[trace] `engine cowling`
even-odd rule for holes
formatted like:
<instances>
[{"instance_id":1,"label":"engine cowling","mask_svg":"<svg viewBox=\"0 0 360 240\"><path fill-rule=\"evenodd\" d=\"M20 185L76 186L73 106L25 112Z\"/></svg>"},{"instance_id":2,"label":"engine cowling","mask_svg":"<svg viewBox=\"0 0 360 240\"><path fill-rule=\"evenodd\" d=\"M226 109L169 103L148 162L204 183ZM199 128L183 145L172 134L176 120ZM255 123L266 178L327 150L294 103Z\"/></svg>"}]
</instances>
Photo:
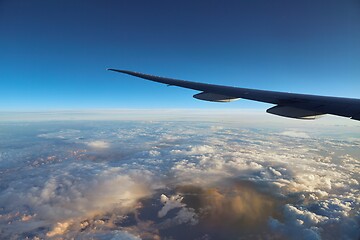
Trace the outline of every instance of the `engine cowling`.
<instances>
[{"instance_id":1,"label":"engine cowling","mask_svg":"<svg viewBox=\"0 0 360 240\"><path fill-rule=\"evenodd\" d=\"M284 106L278 105L268 109L267 110L266 112L272 114L281 116L286 117L299 119L312 120L316 119L322 116L323 114L324 113L317 112L299 108L288 106Z\"/></svg>"},{"instance_id":2,"label":"engine cowling","mask_svg":"<svg viewBox=\"0 0 360 240\"><path fill-rule=\"evenodd\" d=\"M239 98L227 96L219 94L204 92L199 93L192 96L195 98L201 100L215 102L229 102L238 100Z\"/></svg>"}]
</instances>

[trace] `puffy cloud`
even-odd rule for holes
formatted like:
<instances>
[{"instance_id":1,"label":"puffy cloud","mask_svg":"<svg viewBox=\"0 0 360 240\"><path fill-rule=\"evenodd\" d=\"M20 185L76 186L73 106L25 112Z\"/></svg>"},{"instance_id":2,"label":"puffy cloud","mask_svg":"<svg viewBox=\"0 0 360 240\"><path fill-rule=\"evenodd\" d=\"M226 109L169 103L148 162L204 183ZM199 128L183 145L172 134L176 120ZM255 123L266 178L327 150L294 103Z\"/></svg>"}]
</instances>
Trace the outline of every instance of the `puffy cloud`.
<instances>
[{"instance_id":1,"label":"puffy cloud","mask_svg":"<svg viewBox=\"0 0 360 240\"><path fill-rule=\"evenodd\" d=\"M31 133L28 137L39 136L33 141L23 142L19 136L13 135L14 141L0 143L4 147L0 154L0 238L50 237L54 238L137 239L181 238L185 239L250 237L269 238L318 239L322 238L355 239L359 237L359 171L360 153L357 147L358 142L347 137L336 139L315 130L310 133L317 138L308 138L297 130L273 130L261 128L254 129L225 123L212 124L181 122L116 122L109 123L99 122L95 124L63 123L62 127L54 123L21 126Z\"/></svg>"},{"instance_id":2,"label":"puffy cloud","mask_svg":"<svg viewBox=\"0 0 360 240\"><path fill-rule=\"evenodd\" d=\"M141 238L137 236L135 236L125 231L113 231L112 233L94 234L92 236L93 238L98 239L102 239L119 240L141 240Z\"/></svg>"},{"instance_id":3,"label":"puffy cloud","mask_svg":"<svg viewBox=\"0 0 360 240\"><path fill-rule=\"evenodd\" d=\"M320 223L329 219L325 216L318 215L305 209L300 209L296 207L289 204L286 204L284 208L285 217L294 219L298 220L296 222L301 224L299 225L303 225L309 226Z\"/></svg>"},{"instance_id":4,"label":"puffy cloud","mask_svg":"<svg viewBox=\"0 0 360 240\"><path fill-rule=\"evenodd\" d=\"M87 145L93 148L104 149L108 148L110 147L110 143L106 142L107 141L98 140L96 141L92 141L87 143Z\"/></svg>"},{"instance_id":5,"label":"puffy cloud","mask_svg":"<svg viewBox=\"0 0 360 240\"><path fill-rule=\"evenodd\" d=\"M281 135L288 136L288 137L303 138L310 138L310 135L309 137L308 133L303 132L299 131L289 130L287 131L285 131L281 133Z\"/></svg>"},{"instance_id":6,"label":"puffy cloud","mask_svg":"<svg viewBox=\"0 0 360 240\"><path fill-rule=\"evenodd\" d=\"M52 230L46 233L46 236L49 237L53 237L57 235L61 235L65 233L70 225L72 224L71 220L70 222L62 222L64 223L58 222L56 225Z\"/></svg>"},{"instance_id":7,"label":"puffy cloud","mask_svg":"<svg viewBox=\"0 0 360 240\"><path fill-rule=\"evenodd\" d=\"M214 148L208 145L201 145L199 146L189 146L188 149L184 150L174 149L176 150L171 150L171 153L176 154L181 154L194 156L195 155L199 155L210 154L215 152Z\"/></svg>"},{"instance_id":8,"label":"puffy cloud","mask_svg":"<svg viewBox=\"0 0 360 240\"><path fill-rule=\"evenodd\" d=\"M318 228L314 227L310 228L305 228L301 225L304 223L300 220L296 220L295 222L286 225L275 219L271 218L269 220L269 227L275 232L276 232L282 236L286 236L286 238L288 238L296 240L302 240L306 239L313 240L321 240L321 236L319 232Z\"/></svg>"},{"instance_id":9,"label":"puffy cloud","mask_svg":"<svg viewBox=\"0 0 360 240\"><path fill-rule=\"evenodd\" d=\"M34 229L29 229L29 224L25 229L23 224L15 222L4 228L4 234L16 233L21 234L35 229L42 225L50 230L45 235L51 237L58 235L65 234L73 225L85 218L92 218L97 215L115 211L119 214L126 214L135 210L139 199L152 195L153 187L157 184L151 186L147 183L149 179L153 180L150 173L145 171L124 173L121 168L108 168L104 169L90 179L84 174L70 174L74 167L85 167L87 171L99 171L93 167L89 169L87 165L82 166L70 164L70 165L56 172L46 181L41 183L42 177L30 179L33 182L20 182L16 185L3 191L0 199L0 203L6 211L18 211L27 213L29 210L37 214L27 221L38 224L33 224Z\"/></svg>"},{"instance_id":10,"label":"puffy cloud","mask_svg":"<svg viewBox=\"0 0 360 240\"><path fill-rule=\"evenodd\" d=\"M215 152L214 148L210 146L206 145L201 145L203 146L191 146L190 150L189 150L188 154L193 155L197 155L213 153Z\"/></svg>"},{"instance_id":11,"label":"puffy cloud","mask_svg":"<svg viewBox=\"0 0 360 240\"><path fill-rule=\"evenodd\" d=\"M169 199L166 195L162 194L161 197L161 201L164 205L160 211L158 212L158 216L161 218L165 216L171 210L177 208L181 208L185 206L181 201L183 200L183 197L179 196L181 195L176 195L170 196L170 198Z\"/></svg>"},{"instance_id":12,"label":"puffy cloud","mask_svg":"<svg viewBox=\"0 0 360 240\"><path fill-rule=\"evenodd\" d=\"M158 217L162 218L166 216L170 210L176 209L180 209L177 212L175 217L166 220L160 224L162 228L180 224L189 223L190 225L194 225L198 223L197 215L194 210L194 209L186 207L186 204L182 203L183 197L179 195L173 195L169 197L165 196L167 195L162 194L160 198L160 200L164 205L158 213Z\"/></svg>"},{"instance_id":13,"label":"puffy cloud","mask_svg":"<svg viewBox=\"0 0 360 240\"><path fill-rule=\"evenodd\" d=\"M280 177L281 176L282 176L281 172L271 167L268 168L270 172L276 176Z\"/></svg>"},{"instance_id":14,"label":"puffy cloud","mask_svg":"<svg viewBox=\"0 0 360 240\"><path fill-rule=\"evenodd\" d=\"M155 150L151 150L150 149L149 154L151 157L156 157L160 155L161 153L159 151Z\"/></svg>"},{"instance_id":15,"label":"puffy cloud","mask_svg":"<svg viewBox=\"0 0 360 240\"><path fill-rule=\"evenodd\" d=\"M64 129L62 130L53 132L38 134L38 137L42 138L57 139L70 139L74 138L80 134L81 132L80 130L74 129Z\"/></svg>"},{"instance_id":16,"label":"puffy cloud","mask_svg":"<svg viewBox=\"0 0 360 240\"><path fill-rule=\"evenodd\" d=\"M175 218L174 217L175 222L179 224L188 223L191 225L194 225L198 223L197 215L194 210L195 209L189 208L182 208L177 214Z\"/></svg>"}]
</instances>

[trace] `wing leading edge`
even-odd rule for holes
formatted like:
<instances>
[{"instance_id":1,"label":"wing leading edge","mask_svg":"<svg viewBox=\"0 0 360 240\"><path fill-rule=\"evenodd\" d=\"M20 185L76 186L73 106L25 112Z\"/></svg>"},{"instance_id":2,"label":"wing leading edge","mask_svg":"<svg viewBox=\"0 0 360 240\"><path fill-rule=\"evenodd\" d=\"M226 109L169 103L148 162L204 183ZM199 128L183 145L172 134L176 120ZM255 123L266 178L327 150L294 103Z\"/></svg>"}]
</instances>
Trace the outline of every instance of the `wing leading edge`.
<instances>
[{"instance_id":1,"label":"wing leading edge","mask_svg":"<svg viewBox=\"0 0 360 240\"><path fill-rule=\"evenodd\" d=\"M242 88L210 84L188 81L162 77L146 74L126 70L108 69L108 70L122 73L171 86L176 86L196 90L201 92L192 97L202 100L218 102L228 102L236 100L240 98L273 104L276 105L266 111L269 113L285 117L301 119L314 119L321 115L328 114L336 115L349 118L360 121L360 99L333 97L291 93Z\"/></svg>"}]
</instances>

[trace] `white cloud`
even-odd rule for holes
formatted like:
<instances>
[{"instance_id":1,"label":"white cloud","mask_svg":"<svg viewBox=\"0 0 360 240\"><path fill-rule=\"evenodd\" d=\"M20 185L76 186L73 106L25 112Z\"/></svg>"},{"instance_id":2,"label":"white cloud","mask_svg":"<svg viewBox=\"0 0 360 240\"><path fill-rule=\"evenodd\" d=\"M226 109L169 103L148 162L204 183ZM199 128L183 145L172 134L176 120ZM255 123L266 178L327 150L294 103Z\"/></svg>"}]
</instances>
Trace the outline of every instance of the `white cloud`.
<instances>
[{"instance_id":1,"label":"white cloud","mask_svg":"<svg viewBox=\"0 0 360 240\"><path fill-rule=\"evenodd\" d=\"M70 225L72 224L72 221L68 221L70 222L62 222L64 223L58 222L52 230L46 233L46 236L49 237L53 237L57 235L61 235L65 233Z\"/></svg>"},{"instance_id":2,"label":"white cloud","mask_svg":"<svg viewBox=\"0 0 360 240\"><path fill-rule=\"evenodd\" d=\"M269 167L269 169L268 167L269 171L273 173L274 175L279 177L282 176L281 172L277 170L273 169L275 168Z\"/></svg>"},{"instance_id":3,"label":"white cloud","mask_svg":"<svg viewBox=\"0 0 360 240\"><path fill-rule=\"evenodd\" d=\"M122 168L113 167L105 167L100 165L89 168L91 165L64 164L63 166L53 172L48 180L42 182L45 176L39 176L30 180L33 182L20 182L15 185L18 190L9 188L2 192L0 199L0 205L5 207L7 211L23 212L27 213L28 209L36 214L26 221L38 224L32 224L34 228L23 227L24 225L16 222L4 228L4 232L13 231L19 234L33 230L42 225L49 228L46 236L51 237L66 234L73 224L80 222L82 219L91 218L97 215L105 213L109 211L115 211L119 214L125 214L136 209L139 199L151 195L156 185L152 177L150 172L142 171L127 171L125 175ZM70 173L80 167L87 171L77 176ZM154 185L148 185L151 181ZM90 172L98 173L94 175ZM0 224L3 224L0 218Z\"/></svg>"},{"instance_id":4,"label":"white cloud","mask_svg":"<svg viewBox=\"0 0 360 240\"><path fill-rule=\"evenodd\" d=\"M218 188L224 190L232 179L248 181L254 184L256 189L268 196L274 196L287 204L279 206L278 216L272 216L267 223L274 232L286 238L300 239L305 236L310 240L330 237L356 239L359 234L358 221L360 197L358 186L360 154L356 143L346 140L338 140L325 137L309 138L308 134L293 129L277 134L267 129L245 129L241 126L218 123L220 125L192 123L141 123L114 123L110 126L106 124L82 129L68 126L60 130L49 131L41 130L35 145L25 146L14 144L14 148L0 152L0 226L2 230L0 237L7 238L20 234L29 235L71 238L78 235L102 239L121 238L137 239L144 232L157 236L161 235L157 230L175 227L180 224L193 225L204 220L201 214L215 212L194 208L186 201L195 195L161 195L161 209L151 209L156 214L154 219L141 219L144 201L159 195L159 191L170 194L176 186L187 184L209 189ZM219 193L232 200L215 202L223 209L231 209L231 214L222 215L220 222L230 218L254 205L259 198L250 191L235 192L233 188L230 194ZM121 225L130 215L134 215L134 226L126 228ZM87 151L83 144L105 151ZM83 161L93 158L97 161Z\"/></svg>"},{"instance_id":5,"label":"white cloud","mask_svg":"<svg viewBox=\"0 0 360 240\"><path fill-rule=\"evenodd\" d=\"M193 155L208 154L213 153L215 152L214 148L208 145L202 145L200 146L192 146L190 150L189 149L188 154Z\"/></svg>"},{"instance_id":6,"label":"white cloud","mask_svg":"<svg viewBox=\"0 0 360 240\"><path fill-rule=\"evenodd\" d=\"M177 224L175 225L187 223L191 225L194 225L198 223L197 215L194 210L194 209L186 207L186 204L182 203L183 197L179 195L173 195L169 197L168 197L164 194L162 194L160 198L161 203L164 204L162 208L158 213L158 218L163 218L167 215L169 211L175 209L179 209L174 218L165 220L161 225L168 227L175 224Z\"/></svg>"},{"instance_id":7,"label":"white cloud","mask_svg":"<svg viewBox=\"0 0 360 240\"><path fill-rule=\"evenodd\" d=\"M288 136L288 137L303 138L310 138L310 135L309 137L308 133L297 131L291 130L287 130L289 131L285 131L281 133L281 135Z\"/></svg>"},{"instance_id":8,"label":"white cloud","mask_svg":"<svg viewBox=\"0 0 360 240\"><path fill-rule=\"evenodd\" d=\"M57 132L43 133L38 135L38 137L42 138L55 139L71 139L75 138L80 135L81 131L76 129L64 129Z\"/></svg>"},{"instance_id":9,"label":"white cloud","mask_svg":"<svg viewBox=\"0 0 360 240\"><path fill-rule=\"evenodd\" d=\"M150 150L149 153L150 156L155 157L160 156L161 153L159 151L155 150Z\"/></svg>"},{"instance_id":10,"label":"white cloud","mask_svg":"<svg viewBox=\"0 0 360 240\"><path fill-rule=\"evenodd\" d=\"M297 220L301 220L301 224L299 225L311 226L319 223L328 220L328 217L324 216L318 215L305 209L300 209L296 207L289 204L286 204L284 208L285 217L291 219L296 222L300 222Z\"/></svg>"},{"instance_id":11,"label":"white cloud","mask_svg":"<svg viewBox=\"0 0 360 240\"><path fill-rule=\"evenodd\" d=\"M194 210L195 209L189 208L184 208L186 207L182 208L181 208L173 220L174 221L178 224L182 224L187 223L191 225L195 225L198 223L198 219L197 215Z\"/></svg>"},{"instance_id":12,"label":"white cloud","mask_svg":"<svg viewBox=\"0 0 360 240\"><path fill-rule=\"evenodd\" d=\"M93 148L104 149L108 148L110 147L110 143L107 142L102 140L98 140L96 141L92 141L87 143L87 145Z\"/></svg>"},{"instance_id":13,"label":"white cloud","mask_svg":"<svg viewBox=\"0 0 360 240\"><path fill-rule=\"evenodd\" d=\"M169 198L164 194L162 194L160 198L161 203L164 204L164 205L160 211L158 212L158 216L161 218L167 215L168 212L173 209L177 208L181 208L185 206L181 201L184 200L182 199L184 198L179 195L174 195Z\"/></svg>"},{"instance_id":14,"label":"white cloud","mask_svg":"<svg viewBox=\"0 0 360 240\"><path fill-rule=\"evenodd\" d=\"M180 150L178 149L171 150L171 153L174 154L194 155L198 155L211 154L215 152L215 151L213 147L208 145L203 145L193 146L189 145L187 149Z\"/></svg>"},{"instance_id":15,"label":"white cloud","mask_svg":"<svg viewBox=\"0 0 360 240\"><path fill-rule=\"evenodd\" d=\"M271 218L270 217L268 224L270 228L271 229L275 232L287 237L287 238L295 240L320 240L322 239L319 231L316 227L308 228L303 227L302 222L297 220L291 224L286 224L282 223L275 219Z\"/></svg>"}]
</instances>

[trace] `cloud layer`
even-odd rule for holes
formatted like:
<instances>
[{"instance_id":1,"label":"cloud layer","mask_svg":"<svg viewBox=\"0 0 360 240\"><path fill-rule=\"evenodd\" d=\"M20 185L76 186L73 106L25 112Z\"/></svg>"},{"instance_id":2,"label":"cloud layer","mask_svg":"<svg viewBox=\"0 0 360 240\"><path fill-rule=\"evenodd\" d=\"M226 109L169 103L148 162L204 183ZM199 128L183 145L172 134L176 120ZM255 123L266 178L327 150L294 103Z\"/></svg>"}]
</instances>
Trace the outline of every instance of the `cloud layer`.
<instances>
[{"instance_id":1,"label":"cloud layer","mask_svg":"<svg viewBox=\"0 0 360 240\"><path fill-rule=\"evenodd\" d=\"M359 235L359 199L360 142L356 135L329 137L335 129L303 132L293 128L251 128L225 123L201 123L185 121L181 122L67 122L12 124L0 126L4 130L2 134L0 157L0 238L45 238L62 239L75 238L114 239L231 239L239 237L250 239L266 238L275 239L357 239Z\"/></svg>"}]
</instances>

